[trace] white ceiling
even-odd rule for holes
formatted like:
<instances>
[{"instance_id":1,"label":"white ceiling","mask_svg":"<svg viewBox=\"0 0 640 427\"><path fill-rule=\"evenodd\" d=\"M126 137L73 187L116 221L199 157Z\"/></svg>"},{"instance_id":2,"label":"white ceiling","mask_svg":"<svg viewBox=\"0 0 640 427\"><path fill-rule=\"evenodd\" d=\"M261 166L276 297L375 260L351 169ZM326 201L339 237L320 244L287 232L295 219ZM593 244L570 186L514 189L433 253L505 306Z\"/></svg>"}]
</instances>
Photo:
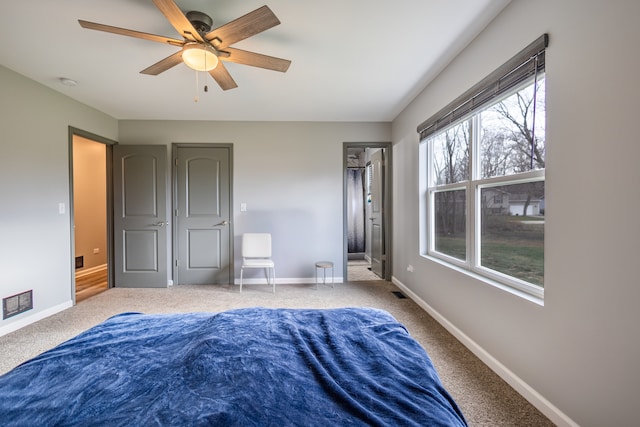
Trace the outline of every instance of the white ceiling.
<instances>
[{"instance_id":1,"label":"white ceiling","mask_svg":"<svg viewBox=\"0 0 640 427\"><path fill-rule=\"evenodd\" d=\"M238 43L234 47L292 60L289 70L283 73L232 63L225 64L239 87L223 92L211 77L199 72L199 89L196 85L196 73L181 64L157 76L142 75L138 72L179 49L150 41L85 29L78 24L79 19L180 39L179 35L150 0L24 0L1 3L0 8L0 64L117 119L229 120L252 121L390 121L501 11L510 0L402 0L386 1L354 0L175 0L183 11L197 10L211 15L215 28L267 4L281 21L280 25ZM66 87L59 82L61 77L77 80L77 87ZM205 83L210 87L207 93L202 90Z\"/></svg>"}]
</instances>

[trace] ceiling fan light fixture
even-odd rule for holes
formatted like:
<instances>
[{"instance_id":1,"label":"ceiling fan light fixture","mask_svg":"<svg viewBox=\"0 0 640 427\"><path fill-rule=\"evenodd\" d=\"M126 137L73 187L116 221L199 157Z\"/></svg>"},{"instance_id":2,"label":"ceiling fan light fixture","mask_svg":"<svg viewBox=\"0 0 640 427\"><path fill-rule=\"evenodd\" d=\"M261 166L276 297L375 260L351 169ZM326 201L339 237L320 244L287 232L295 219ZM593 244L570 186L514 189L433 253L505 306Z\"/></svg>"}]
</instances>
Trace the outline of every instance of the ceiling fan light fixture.
<instances>
[{"instance_id":1,"label":"ceiling fan light fixture","mask_svg":"<svg viewBox=\"0 0 640 427\"><path fill-rule=\"evenodd\" d=\"M218 63L218 58L213 48L204 44L194 42L192 43L187 43L183 46L182 55L183 62L189 67L197 71L209 71L215 69Z\"/></svg>"}]
</instances>

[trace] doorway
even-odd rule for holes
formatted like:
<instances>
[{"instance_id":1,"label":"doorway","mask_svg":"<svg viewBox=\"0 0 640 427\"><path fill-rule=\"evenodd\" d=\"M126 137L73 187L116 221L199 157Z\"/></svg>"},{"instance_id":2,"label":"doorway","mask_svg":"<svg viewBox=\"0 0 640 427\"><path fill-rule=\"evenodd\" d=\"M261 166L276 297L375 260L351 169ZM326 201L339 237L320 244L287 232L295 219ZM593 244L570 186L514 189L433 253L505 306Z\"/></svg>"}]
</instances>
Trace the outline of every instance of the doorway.
<instances>
[{"instance_id":1,"label":"doorway","mask_svg":"<svg viewBox=\"0 0 640 427\"><path fill-rule=\"evenodd\" d=\"M391 143L344 143L343 153L344 175L344 263L345 269L344 274L348 281L377 280L390 280L391 274L390 252L391 244L390 232L391 180Z\"/></svg>"},{"instance_id":2,"label":"doorway","mask_svg":"<svg viewBox=\"0 0 640 427\"><path fill-rule=\"evenodd\" d=\"M112 142L77 129L70 128L70 202L72 241L72 265L73 271L72 296L75 304L109 288L112 283L110 271L111 253L110 221L112 217L110 213L111 199L109 195L111 175L110 166Z\"/></svg>"}]
</instances>

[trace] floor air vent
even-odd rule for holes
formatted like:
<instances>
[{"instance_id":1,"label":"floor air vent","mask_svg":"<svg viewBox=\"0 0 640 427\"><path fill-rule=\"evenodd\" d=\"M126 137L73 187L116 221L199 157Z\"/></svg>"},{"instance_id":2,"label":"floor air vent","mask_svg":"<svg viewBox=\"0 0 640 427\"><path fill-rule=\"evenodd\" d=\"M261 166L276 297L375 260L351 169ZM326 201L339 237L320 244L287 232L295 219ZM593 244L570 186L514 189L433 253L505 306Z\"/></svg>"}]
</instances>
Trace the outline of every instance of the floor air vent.
<instances>
[{"instance_id":1,"label":"floor air vent","mask_svg":"<svg viewBox=\"0 0 640 427\"><path fill-rule=\"evenodd\" d=\"M398 291L392 291L393 294L399 299L405 299L407 298L402 292Z\"/></svg>"}]
</instances>

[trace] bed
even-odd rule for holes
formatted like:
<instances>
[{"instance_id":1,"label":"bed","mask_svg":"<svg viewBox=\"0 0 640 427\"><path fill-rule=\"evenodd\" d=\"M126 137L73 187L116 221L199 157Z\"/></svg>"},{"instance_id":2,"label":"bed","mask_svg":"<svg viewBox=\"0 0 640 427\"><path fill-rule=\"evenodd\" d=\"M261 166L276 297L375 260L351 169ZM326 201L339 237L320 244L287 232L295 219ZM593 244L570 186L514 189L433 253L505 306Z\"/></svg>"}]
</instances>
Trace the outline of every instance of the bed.
<instances>
[{"instance_id":1,"label":"bed","mask_svg":"<svg viewBox=\"0 0 640 427\"><path fill-rule=\"evenodd\" d=\"M466 422L459 408L441 383L427 353L388 312L372 308L297 309L245 308L216 313L151 314L125 313L117 315L19 366L0 377L0 417L3 425L74 425L181 426L214 425L261 426L371 426L465 426Z\"/></svg>"}]
</instances>

